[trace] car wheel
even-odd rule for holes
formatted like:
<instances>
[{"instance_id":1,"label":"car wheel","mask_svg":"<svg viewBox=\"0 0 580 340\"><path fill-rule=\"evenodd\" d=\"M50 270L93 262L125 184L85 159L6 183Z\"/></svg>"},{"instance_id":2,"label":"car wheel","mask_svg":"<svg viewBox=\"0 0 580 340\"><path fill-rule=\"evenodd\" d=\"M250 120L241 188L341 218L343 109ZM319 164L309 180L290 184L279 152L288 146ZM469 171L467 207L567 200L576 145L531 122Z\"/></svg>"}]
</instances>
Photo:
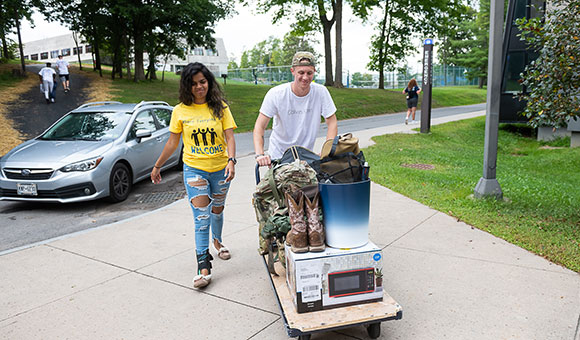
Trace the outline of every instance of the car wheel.
<instances>
[{"instance_id":1,"label":"car wheel","mask_svg":"<svg viewBox=\"0 0 580 340\"><path fill-rule=\"evenodd\" d=\"M113 168L110 175L109 184L109 200L114 203L124 201L128 196L131 190L132 185L132 181L130 172L126 165L121 163L117 163Z\"/></svg>"}]
</instances>

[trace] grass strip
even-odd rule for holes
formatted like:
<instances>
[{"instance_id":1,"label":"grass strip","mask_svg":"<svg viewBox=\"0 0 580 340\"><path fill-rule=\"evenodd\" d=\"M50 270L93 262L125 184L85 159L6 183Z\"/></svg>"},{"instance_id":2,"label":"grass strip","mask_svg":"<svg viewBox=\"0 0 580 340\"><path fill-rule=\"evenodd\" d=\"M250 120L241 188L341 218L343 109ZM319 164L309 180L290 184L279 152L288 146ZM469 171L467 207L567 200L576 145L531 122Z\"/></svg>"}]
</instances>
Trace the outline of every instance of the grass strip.
<instances>
[{"instance_id":1,"label":"grass strip","mask_svg":"<svg viewBox=\"0 0 580 340\"><path fill-rule=\"evenodd\" d=\"M405 96L401 93L402 89L393 90L336 88L328 88L337 106L337 116L339 120L389 113L402 112L407 110ZM178 104L179 76L169 72L165 74L165 80L161 81L161 73L157 72L159 79L152 81L148 80L136 83L129 79L116 79L113 83L113 88L116 92L113 96L115 100L123 102L139 102L143 100L161 100L173 105ZM222 78L217 80L223 87L238 127L237 132L244 132L252 130L263 99L266 93L272 86L264 85L245 84L229 81L224 86ZM475 86L463 86L457 87L433 88L432 108L474 104L485 102L486 98L486 89L480 89ZM111 72L104 71L109 77Z\"/></svg>"},{"instance_id":2,"label":"grass strip","mask_svg":"<svg viewBox=\"0 0 580 340\"><path fill-rule=\"evenodd\" d=\"M546 143L536 141L533 130L526 126L500 125L498 141L497 179L504 194L504 200L471 198L473 191L482 174L485 124L485 116L472 119L433 126L430 134L396 134L379 136L372 139L377 143L365 150L365 155L371 166L371 176L372 180L406 196L546 258L575 271L580 272L580 197L578 186L580 182L580 148L569 148L569 139ZM427 164L435 166L434 170L421 170L400 166L403 164Z\"/></svg>"}]
</instances>

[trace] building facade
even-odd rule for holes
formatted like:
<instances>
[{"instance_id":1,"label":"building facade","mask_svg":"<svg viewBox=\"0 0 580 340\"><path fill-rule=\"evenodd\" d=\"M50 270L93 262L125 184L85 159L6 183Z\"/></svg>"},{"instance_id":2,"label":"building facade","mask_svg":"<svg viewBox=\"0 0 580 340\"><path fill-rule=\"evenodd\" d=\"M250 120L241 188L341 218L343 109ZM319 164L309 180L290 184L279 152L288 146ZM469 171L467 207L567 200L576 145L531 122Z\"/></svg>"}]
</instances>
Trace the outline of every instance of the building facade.
<instances>
[{"instance_id":1,"label":"building facade","mask_svg":"<svg viewBox=\"0 0 580 340\"><path fill-rule=\"evenodd\" d=\"M23 46L24 59L37 61L54 63L58 59L58 55L63 55L63 59L72 62L77 62L79 53L82 62L93 63L92 45L82 42L84 39L80 38L78 42L78 49L73 37L72 33L68 34L24 43ZM155 68L161 70L164 66L166 71L178 72L188 64L194 62L201 62L219 78L222 74L227 74L227 68L229 61L223 40L222 38L216 38L215 49L200 47L187 47L185 54L185 58L181 59L175 56L170 56L165 64L163 57L159 57ZM147 67L148 57L146 52L144 55L145 67Z\"/></svg>"},{"instance_id":2,"label":"building facade","mask_svg":"<svg viewBox=\"0 0 580 340\"><path fill-rule=\"evenodd\" d=\"M58 59L58 55L62 55L64 60L71 62L78 61L78 56L80 53L81 61L86 62L92 62L92 47L90 44L84 43L82 38L78 38L78 49L72 34L63 35L39 40L27 42L23 44L24 59L37 61L50 62L54 62Z\"/></svg>"}]
</instances>

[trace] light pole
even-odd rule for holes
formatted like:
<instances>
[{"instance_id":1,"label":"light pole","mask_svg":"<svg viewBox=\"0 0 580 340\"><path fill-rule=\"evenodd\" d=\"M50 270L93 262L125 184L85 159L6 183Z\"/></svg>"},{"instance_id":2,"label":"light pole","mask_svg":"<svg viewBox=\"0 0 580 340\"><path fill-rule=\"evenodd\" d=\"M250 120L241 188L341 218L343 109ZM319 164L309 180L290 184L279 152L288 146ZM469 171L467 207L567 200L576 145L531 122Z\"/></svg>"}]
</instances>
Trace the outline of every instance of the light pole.
<instances>
[{"instance_id":1,"label":"light pole","mask_svg":"<svg viewBox=\"0 0 580 340\"><path fill-rule=\"evenodd\" d=\"M485 137L484 148L483 174L474 190L474 194L475 198L493 197L500 199L504 196L496 177L498 138L499 114L500 101L501 81L502 74L501 70L502 60L502 42L504 7L504 1L496 0L491 0L490 7L490 31L488 61L488 70L487 95Z\"/></svg>"}]
</instances>

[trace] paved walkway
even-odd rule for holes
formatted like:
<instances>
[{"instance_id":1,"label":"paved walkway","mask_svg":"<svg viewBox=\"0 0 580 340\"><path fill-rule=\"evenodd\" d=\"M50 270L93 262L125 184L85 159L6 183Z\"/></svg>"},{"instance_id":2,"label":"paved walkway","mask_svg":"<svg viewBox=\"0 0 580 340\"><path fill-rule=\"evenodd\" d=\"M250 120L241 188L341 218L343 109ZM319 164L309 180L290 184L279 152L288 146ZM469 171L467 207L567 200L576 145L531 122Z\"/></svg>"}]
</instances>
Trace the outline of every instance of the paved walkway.
<instances>
[{"instance_id":1,"label":"paved walkway","mask_svg":"<svg viewBox=\"0 0 580 340\"><path fill-rule=\"evenodd\" d=\"M250 156L239 159L236 179L232 184L225 214L224 241L234 254L230 261L214 260L214 282L203 292L192 290L191 280L195 270L194 240L191 212L185 200L135 218L53 240L37 246L0 256L0 339L287 339L285 330L262 260L257 254L257 225L251 203L254 159ZM560 339L579 340L578 323L580 311L580 276L573 272L381 186L372 184L370 238L383 248L385 263L385 289L404 307L403 319L382 323L381 339ZM367 339L366 330L360 326L335 332L314 334L312 339ZM368 145L371 135L408 131L415 127L402 124L357 132L363 146ZM434 119L433 124L480 115L482 111L468 114Z\"/></svg>"}]
</instances>

